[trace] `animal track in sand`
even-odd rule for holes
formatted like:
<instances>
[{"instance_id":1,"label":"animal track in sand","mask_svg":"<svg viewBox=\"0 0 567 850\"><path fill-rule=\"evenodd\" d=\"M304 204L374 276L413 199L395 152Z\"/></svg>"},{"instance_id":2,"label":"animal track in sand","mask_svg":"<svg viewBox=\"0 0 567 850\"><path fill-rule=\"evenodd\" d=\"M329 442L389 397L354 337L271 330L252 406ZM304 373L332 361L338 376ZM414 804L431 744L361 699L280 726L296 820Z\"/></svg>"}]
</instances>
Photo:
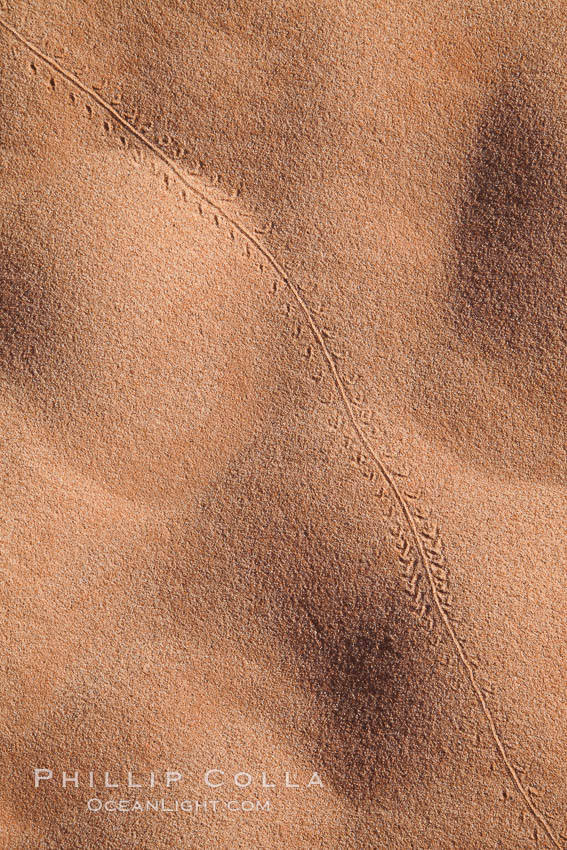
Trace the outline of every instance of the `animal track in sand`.
<instances>
[{"instance_id":1,"label":"animal track in sand","mask_svg":"<svg viewBox=\"0 0 567 850\"><path fill-rule=\"evenodd\" d=\"M400 554L399 561L407 582L407 589L418 614L425 619L429 629L433 628L433 614L438 618L453 648L487 723L491 737L507 773L533 819L557 850L565 850L544 812L536 807L510 758L470 659L450 617L447 577L439 528L429 525L424 513L409 504L415 500L414 494L405 491L396 479L405 477L389 469L372 445L357 417L357 403L349 394L337 367L337 358L327 341L329 333L319 327L312 310L299 289L291 280L272 252L262 245L255 232L228 213L220 203L209 197L206 191L167 154L99 94L30 42L5 20L0 19L0 27L31 52L35 58L29 65L34 77L39 73L35 59L40 59L50 71L48 86L53 93L57 87L54 72L98 105L108 117L103 123L105 133L112 134L112 120L150 152L167 168L162 177L166 189L171 190L172 176L181 184L180 197L187 202L187 190L196 198L199 215L209 212L216 227L227 226L232 241L237 233L244 239L246 255L251 258L251 245L257 255L256 264L261 273L269 265L276 276L272 289L276 293L281 283L288 289L299 308L328 368L342 407L359 446L352 460L363 476L373 485L376 469L385 484L375 491L379 499L388 499L391 503L384 513L396 523L391 531ZM91 104L85 104L85 112L92 120L93 112ZM120 138L122 150L128 148L127 139L123 134Z\"/></svg>"}]
</instances>

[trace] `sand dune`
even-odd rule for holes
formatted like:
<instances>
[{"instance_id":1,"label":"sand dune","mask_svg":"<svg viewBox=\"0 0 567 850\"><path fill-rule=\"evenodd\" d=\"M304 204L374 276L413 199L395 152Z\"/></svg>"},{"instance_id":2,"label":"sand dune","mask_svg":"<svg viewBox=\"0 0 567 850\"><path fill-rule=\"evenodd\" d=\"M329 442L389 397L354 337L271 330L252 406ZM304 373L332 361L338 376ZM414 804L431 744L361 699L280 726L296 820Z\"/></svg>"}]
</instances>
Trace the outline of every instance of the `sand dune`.
<instances>
[{"instance_id":1,"label":"sand dune","mask_svg":"<svg viewBox=\"0 0 567 850\"><path fill-rule=\"evenodd\" d=\"M0 846L7 848L325 848L466 850L565 847L565 531L565 106L563 16L555 7L399 3L307 3L264 4L49 2L11 4L0 20L0 151L4 197L0 215L3 533L1 739L3 785ZM88 801L153 800L192 800L191 812L89 810ZM33 787L36 767L52 773ZM129 789L128 770L144 780ZM206 770L225 784L206 785ZM183 774L167 788L167 771Z\"/></svg>"}]
</instances>

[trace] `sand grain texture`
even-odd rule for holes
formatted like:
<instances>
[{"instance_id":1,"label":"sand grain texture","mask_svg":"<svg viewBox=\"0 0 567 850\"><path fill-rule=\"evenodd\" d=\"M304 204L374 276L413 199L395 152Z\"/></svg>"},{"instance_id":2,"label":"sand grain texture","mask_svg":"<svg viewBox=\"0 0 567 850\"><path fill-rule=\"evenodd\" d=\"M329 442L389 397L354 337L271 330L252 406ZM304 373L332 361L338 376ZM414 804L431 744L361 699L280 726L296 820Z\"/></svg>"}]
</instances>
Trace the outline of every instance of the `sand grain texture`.
<instances>
[{"instance_id":1,"label":"sand grain texture","mask_svg":"<svg viewBox=\"0 0 567 850\"><path fill-rule=\"evenodd\" d=\"M564 11L556 4L434 3L124 3L9 3L0 20L0 149L3 195L0 217L0 320L2 392L2 668L0 745L3 780L0 846L7 849L340 848L462 850L566 847L565 702L565 368L566 156ZM188 816L96 814L86 811L89 788L33 787L33 767L72 771L183 769L192 779L182 796L202 800L204 769L323 777L324 789L273 790L271 812ZM218 799L267 797L258 787L217 791Z\"/></svg>"}]
</instances>

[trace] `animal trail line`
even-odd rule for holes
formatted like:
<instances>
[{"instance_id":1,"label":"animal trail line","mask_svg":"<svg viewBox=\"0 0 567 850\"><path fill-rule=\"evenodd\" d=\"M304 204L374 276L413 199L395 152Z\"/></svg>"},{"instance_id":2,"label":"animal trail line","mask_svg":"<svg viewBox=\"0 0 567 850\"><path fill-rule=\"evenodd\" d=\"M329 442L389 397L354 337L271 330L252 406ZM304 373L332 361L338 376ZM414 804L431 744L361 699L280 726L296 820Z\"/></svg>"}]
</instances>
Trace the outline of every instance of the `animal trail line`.
<instances>
[{"instance_id":1,"label":"animal trail line","mask_svg":"<svg viewBox=\"0 0 567 850\"><path fill-rule=\"evenodd\" d=\"M524 802L526 808L557 850L565 850L546 817L534 804L508 754L472 665L468 658L452 624L439 593L427 553L414 517L401 489L369 441L357 419L355 411L325 339L300 291L274 256L258 239L255 234L226 212L222 206L207 196L205 192L191 181L187 173L122 115L93 89L83 83L72 73L68 71L29 41L10 24L0 17L0 27L71 84L93 100L121 126L157 157L193 195L203 202L256 249L290 291L302 312L327 364L340 400L359 442L372 460L386 483L409 529L424 572L427 578L434 607L455 651L457 657L487 722L492 739L506 771Z\"/></svg>"}]
</instances>

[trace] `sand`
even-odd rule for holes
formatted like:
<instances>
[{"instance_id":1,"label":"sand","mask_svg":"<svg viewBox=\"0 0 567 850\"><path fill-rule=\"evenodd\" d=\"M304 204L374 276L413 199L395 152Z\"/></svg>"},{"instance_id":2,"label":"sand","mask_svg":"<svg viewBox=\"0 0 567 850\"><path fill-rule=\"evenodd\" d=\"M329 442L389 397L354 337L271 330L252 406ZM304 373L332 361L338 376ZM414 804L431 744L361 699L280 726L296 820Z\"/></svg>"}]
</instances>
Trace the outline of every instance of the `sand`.
<instances>
[{"instance_id":1,"label":"sand","mask_svg":"<svg viewBox=\"0 0 567 850\"><path fill-rule=\"evenodd\" d=\"M566 165L565 13L558 4L302 2L265 3L40 1L7 3L0 16L0 146L3 198L0 214L2 507L1 848L10 850L119 850L327 848L331 850L520 850L567 847L565 625L567 621L565 365Z\"/></svg>"}]
</instances>

